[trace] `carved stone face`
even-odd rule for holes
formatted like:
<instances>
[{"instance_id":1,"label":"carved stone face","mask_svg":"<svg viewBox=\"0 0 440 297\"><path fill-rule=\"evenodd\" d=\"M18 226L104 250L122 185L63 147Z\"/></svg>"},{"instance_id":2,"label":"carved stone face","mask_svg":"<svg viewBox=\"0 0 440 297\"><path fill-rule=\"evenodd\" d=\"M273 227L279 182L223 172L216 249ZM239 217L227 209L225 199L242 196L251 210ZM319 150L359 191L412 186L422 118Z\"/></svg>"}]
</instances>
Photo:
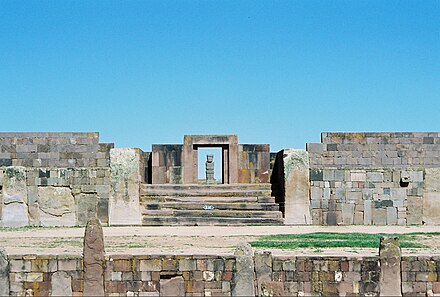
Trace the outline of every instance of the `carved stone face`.
<instances>
[{"instance_id":1,"label":"carved stone face","mask_svg":"<svg viewBox=\"0 0 440 297\"><path fill-rule=\"evenodd\" d=\"M208 154L207 157L207 162L212 162L214 157L212 154Z\"/></svg>"}]
</instances>

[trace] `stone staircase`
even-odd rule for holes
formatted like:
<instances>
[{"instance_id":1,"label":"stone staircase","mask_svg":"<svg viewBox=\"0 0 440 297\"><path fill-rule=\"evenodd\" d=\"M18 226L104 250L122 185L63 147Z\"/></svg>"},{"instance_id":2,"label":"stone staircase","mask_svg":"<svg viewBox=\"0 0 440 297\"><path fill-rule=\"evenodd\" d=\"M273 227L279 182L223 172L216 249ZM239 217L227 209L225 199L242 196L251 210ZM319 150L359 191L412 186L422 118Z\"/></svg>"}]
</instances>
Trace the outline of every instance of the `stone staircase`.
<instances>
[{"instance_id":1,"label":"stone staircase","mask_svg":"<svg viewBox=\"0 0 440 297\"><path fill-rule=\"evenodd\" d=\"M195 184L186 185L176 184L161 184L155 185L141 184L141 209L143 225L198 225L283 225L283 218L278 205L271 196L270 184L223 184L217 185Z\"/></svg>"}]
</instances>

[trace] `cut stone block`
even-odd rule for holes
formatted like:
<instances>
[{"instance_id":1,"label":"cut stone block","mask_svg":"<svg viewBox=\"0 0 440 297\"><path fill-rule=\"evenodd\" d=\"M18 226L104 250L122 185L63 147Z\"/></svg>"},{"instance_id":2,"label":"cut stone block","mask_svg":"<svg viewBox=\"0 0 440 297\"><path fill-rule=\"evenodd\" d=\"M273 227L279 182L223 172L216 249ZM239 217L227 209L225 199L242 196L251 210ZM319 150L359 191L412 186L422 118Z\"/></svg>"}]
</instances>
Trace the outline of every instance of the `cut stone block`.
<instances>
[{"instance_id":1,"label":"cut stone block","mask_svg":"<svg viewBox=\"0 0 440 297\"><path fill-rule=\"evenodd\" d=\"M387 213L386 209L380 208L374 208L373 207L372 212L373 225L386 225L387 221Z\"/></svg>"},{"instance_id":2,"label":"cut stone block","mask_svg":"<svg viewBox=\"0 0 440 297\"><path fill-rule=\"evenodd\" d=\"M342 223L345 225L352 225L354 221L354 214L355 204L351 203L345 203L343 204L342 205Z\"/></svg>"},{"instance_id":3,"label":"cut stone block","mask_svg":"<svg viewBox=\"0 0 440 297\"><path fill-rule=\"evenodd\" d=\"M259 297L263 295L263 291L262 284L268 282L272 281L272 256L270 252L261 252L257 251L256 253L255 251L254 261L256 277L258 293Z\"/></svg>"},{"instance_id":4,"label":"cut stone block","mask_svg":"<svg viewBox=\"0 0 440 297\"><path fill-rule=\"evenodd\" d=\"M111 149L110 152L111 179L112 189L111 197L109 203L109 221L110 225L141 225L140 198L140 184L142 180L142 172L143 168L141 168L142 160L142 152L138 149L128 149L122 148L120 149Z\"/></svg>"},{"instance_id":5,"label":"cut stone block","mask_svg":"<svg viewBox=\"0 0 440 297\"><path fill-rule=\"evenodd\" d=\"M0 296L8 296L10 295L9 286L9 265L7 256L5 250L2 248L0 248Z\"/></svg>"},{"instance_id":6,"label":"cut stone block","mask_svg":"<svg viewBox=\"0 0 440 297\"><path fill-rule=\"evenodd\" d=\"M308 154L305 150L285 149L283 158L284 166L285 192L285 224L311 224L310 200L309 193L309 159Z\"/></svg>"},{"instance_id":7,"label":"cut stone block","mask_svg":"<svg viewBox=\"0 0 440 297\"><path fill-rule=\"evenodd\" d=\"M184 280L182 276L177 276L170 279L162 280L160 280L160 296L185 296L185 284Z\"/></svg>"},{"instance_id":8,"label":"cut stone block","mask_svg":"<svg viewBox=\"0 0 440 297\"><path fill-rule=\"evenodd\" d=\"M57 271L52 274L51 286L52 284L52 296L72 296L72 280L68 273L64 271Z\"/></svg>"},{"instance_id":9,"label":"cut stone block","mask_svg":"<svg viewBox=\"0 0 440 297\"><path fill-rule=\"evenodd\" d=\"M40 221L43 226L75 226L76 222L75 205L74 199L70 187L61 187L45 186L43 187L38 187L38 201Z\"/></svg>"}]
</instances>

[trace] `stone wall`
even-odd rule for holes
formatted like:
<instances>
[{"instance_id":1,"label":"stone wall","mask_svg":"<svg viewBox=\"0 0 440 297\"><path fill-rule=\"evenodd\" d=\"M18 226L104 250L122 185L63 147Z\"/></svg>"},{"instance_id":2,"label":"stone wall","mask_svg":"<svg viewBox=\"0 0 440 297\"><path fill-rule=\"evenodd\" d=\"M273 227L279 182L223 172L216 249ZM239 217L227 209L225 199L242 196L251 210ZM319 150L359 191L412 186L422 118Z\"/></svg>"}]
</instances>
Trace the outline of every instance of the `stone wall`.
<instances>
[{"instance_id":1,"label":"stone wall","mask_svg":"<svg viewBox=\"0 0 440 297\"><path fill-rule=\"evenodd\" d=\"M334 225L342 224L346 225L355 224L391 225L440 224L440 216L435 205L439 205L440 200L438 179L434 177L440 167L440 133L322 133L322 143L307 143L310 163L310 196L312 219L313 224ZM428 184L425 177L429 179Z\"/></svg>"},{"instance_id":2,"label":"stone wall","mask_svg":"<svg viewBox=\"0 0 440 297\"><path fill-rule=\"evenodd\" d=\"M235 261L234 257L200 256L167 256L163 255L153 256L110 255L105 257L104 285L106 294L112 296L231 296L231 284ZM9 255L9 264L10 296L58 296L82 296L84 286L82 257L76 256L12 255Z\"/></svg>"},{"instance_id":3,"label":"stone wall","mask_svg":"<svg viewBox=\"0 0 440 297\"><path fill-rule=\"evenodd\" d=\"M238 170L239 178L239 183L268 183L270 178L270 146L267 144L260 144L256 145L250 144L244 144L238 146L239 158L239 166Z\"/></svg>"},{"instance_id":4,"label":"stone wall","mask_svg":"<svg viewBox=\"0 0 440 297\"><path fill-rule=\"evenodd\" d=\"M111 296L240 296L232 291L236 277L236 256L194 256L158 255L154 256L138 255L110 255L105 257L106 266L104 274L105 293ZM257 296L329 296L333 295L346 296L379 296L381 289L381 260L379 256L364 257L274 256L266 252L254 254L255 276L248 281L255 284ZM82 296L83 288L83 262L80 256L9 255L9 272L10 296ZM403 256L401 260L401 282L397 292L404 296L432 296L432 294L440 294L440 257L420 256Z\"/></svg>"},{"instance_id":5,"label":"stone wall","mask_svg":"<svg viewBox=\"0 0 440 297\"><path fill-rule=\"evenodd\" d=\"M110 194L110 168L27 168L19 166L0 167L0 185L2 189L0 197L1 210L0 221L1 225L7 227L30 226L67 226L84 225L89 218L97 217L104 223L108 223L108 205Z\"/></svg>"},{"instance_id":6,"label":"stone wall","mask_svg":"<svg viewBox=\"0 0 440 297\"><path fill-rule=\"evenodd\" d=\"M183 181L182 175L183 173L182 154L183 150L183 145L152 145L151 162L151 168L152 184L163 184L168 183L181 184Z\"/></svg>"},{"instance_id":7,"label":"stone wall","mask_svg":"<svg viewBox=\"0 0 440 297\"><path fill-rule=\"evenodd\" d=\"M67 167L71 168L84 167L105 167L109 166L109 152L113 144L99 144L99 133L94 132L82 133L78 132L72 133L65 132L43 133L13 133L0 133L0 166L13 166L36 167L63 168Z\"/></svg>"}]
</instances>

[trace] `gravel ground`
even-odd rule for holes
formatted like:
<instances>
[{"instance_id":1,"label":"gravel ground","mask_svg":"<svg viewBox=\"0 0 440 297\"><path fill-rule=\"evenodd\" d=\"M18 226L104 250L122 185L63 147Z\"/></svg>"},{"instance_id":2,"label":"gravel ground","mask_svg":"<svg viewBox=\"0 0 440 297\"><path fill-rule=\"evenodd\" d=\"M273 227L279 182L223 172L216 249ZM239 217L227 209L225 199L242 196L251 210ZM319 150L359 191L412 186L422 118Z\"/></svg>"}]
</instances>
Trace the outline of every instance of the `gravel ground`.
<instances>
[{"instance_id":1,"label":"gravel ground","mask_svg":"<svg viewBox=\"0 0 440 297\"><path fill-rule=\"evenodd\" d=\"M260 236L274 234L297 234L319 232L336 232L345 233L350 232L373 233L399 233L424 232L440 232L440 226L414 226L410 227L394 226L250 226L228 227L219 226L163 227L104 227L105 247L107 254L155 254L176 255L180 254L231 255L238 244L255 240ZM81 255L82 251L82 237L84 233L84 228L60 228L34 228L0 229L0 247L4 247L8 254L38 254ZM331 249L300 249L286 250L268 249L277 255L322 255L353 256L374 255L378 254L378 249L344 248L333 248ZM440 236L422 238L420 242L426 244L430 248L420 249L402 249L403 255L440 255Z\"/></svg>"}]
</instances>

